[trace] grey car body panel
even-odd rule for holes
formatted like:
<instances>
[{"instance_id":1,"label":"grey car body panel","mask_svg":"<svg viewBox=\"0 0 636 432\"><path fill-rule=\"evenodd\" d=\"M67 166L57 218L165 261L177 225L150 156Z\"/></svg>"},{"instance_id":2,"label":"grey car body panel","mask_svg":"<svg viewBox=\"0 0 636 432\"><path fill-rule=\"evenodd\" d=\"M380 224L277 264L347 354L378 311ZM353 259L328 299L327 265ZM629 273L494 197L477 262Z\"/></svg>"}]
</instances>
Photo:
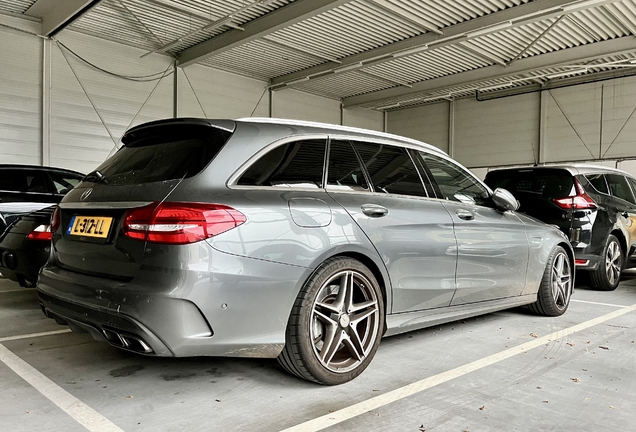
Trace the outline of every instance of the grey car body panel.
<instances>
[{"instance_id":1,"label":"grey car body panel","mask_svg":"<svg viewBox=\"0 0 636 432\"><path fill-rule=\"evenodd\" d=\"M97 338L103 337L104 317L125 318L136 334L153 347L153 355L176 356L206 355L276 357L284 347L287 322L299 291L317 266L335 255L353 256L372 268L384 291L388 314L386 335L533 302L551 249L558 244L570 247L559 231L526 217L485 207L470 209L480 217L499 218L499 230L487 235L485 228L474 238L453 217L454 203L433 198L409 198L371 193L359 194L320 189L234 186L234 181L247 166L266 150L288 139L327 138L331 134L378 140L443 155L438 149L417 142L362 130L335 127L236 121L233 135L203 171L189 178L131 186L111 186L100 183L83 183L62 201L62 228L55 233L51 258L39 277L38 289L47 312L71 323L71 328L88 330ZM162 201L219 203L230 206L247 216L244 224L207 240L187 245L164 245L125 238L120 228L126 208ZM61 231L68 226L71 214L112 214L115 226L109 244L67 238ZM491 287L478 287L466 298L457 289L455 262L457 254L477 260L479 271L466 270L466 275L488 272L487 280L502 280L494 288L506 294L493 297ZM389 215L379 218L361 213L363 203L386 206ZM79 197L90 187L94 191L82 202ZM476 250L468 245L472 240L483 242ZM505 262L493 264L503 250ZM461 304L449 307L454 294ZM458 229L459 248L453 229ZM391 222L387 228L377 224Z\"/></svg>"},{"instance_id":2,"label":"grey car body panel","mask_svg":"<svg viewBox=\"0 0 636 432\"><path fill-rule=\"evenodd\" d=\"M330 190L329 194L342 205L370 240L387 268L392 287L393 297L391 312L395 313L448 306L455 292L456 248L452 220L440 200L424 198L397 196L375 193L352 193ZM379 205L389 210L385 216L375 217L364 214L360 208L369 204Z\"/></svg>"},{"instance_id":3,"label":"grey car body panel","mask_svg":"<svg viewBox=\"0 0 636 432\"><path fill-rule=\"evenodd\" d=\"M529 248L524 224L515 214L481 206L448 201L443 204L448 210L454 224L454 229L457 242L457 291L450 305L477 302L520 295L525 286L525 279L520 275L525 275L529 256ZM471 217L465 220L457 216L466 211Z\"/></svg>"}]
</instances>

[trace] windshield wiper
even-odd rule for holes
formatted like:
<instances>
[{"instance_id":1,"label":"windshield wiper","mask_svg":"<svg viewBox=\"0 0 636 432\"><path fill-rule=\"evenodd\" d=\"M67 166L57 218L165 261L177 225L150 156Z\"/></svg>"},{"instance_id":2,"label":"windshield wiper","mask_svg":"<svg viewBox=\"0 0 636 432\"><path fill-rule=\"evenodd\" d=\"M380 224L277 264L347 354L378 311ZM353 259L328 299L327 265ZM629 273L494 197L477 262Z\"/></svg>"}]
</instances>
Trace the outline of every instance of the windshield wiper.
<instances>
[{"instance_id":1,"label":"windshield wiper","mask_svg":"<svg viewBox=\"0 0 636 432\"><path fill-rule=\"evenodd\" d=\"M100 183L107 184L109 183L105 176L98 170L95 170L85 176L83 180L84 181L91 181Z\"/></svg>"}]
</instances>

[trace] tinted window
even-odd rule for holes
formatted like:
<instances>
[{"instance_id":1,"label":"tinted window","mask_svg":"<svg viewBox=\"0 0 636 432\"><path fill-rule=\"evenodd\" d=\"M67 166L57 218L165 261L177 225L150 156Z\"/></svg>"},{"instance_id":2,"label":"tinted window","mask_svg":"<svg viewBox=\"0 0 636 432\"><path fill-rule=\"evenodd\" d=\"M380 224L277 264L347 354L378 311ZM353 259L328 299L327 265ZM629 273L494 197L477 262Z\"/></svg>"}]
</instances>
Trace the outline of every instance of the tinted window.
<instances>
[{"instance_id":1,"label":"tinted window","mask_svg":"<svg viewBox=\"0 0 636 432\"><path fill-rule=\"evenodd\" d=\"M48 172L53 182L55 189L55 193L60 194L66 194L78 184L81 180L83 176L74 175L65 173L53 172Z\"/></svg>"},{"instance_id":2,"label":"tinted window","mask_svg":"<svg viewBox=\"0 0 636 432\"><path fill-rule=\"evenodd\" d=\"M622 199L631 203L635 203L634 197L625 177L621 175L613 174L607 174L606 178L612 195L618 198Z\"/></svg>"},{"instance_id":3,"label":"tinted window","mask_svg":"<svg viewBox=\"0 0 636 432\"><path fill-rule=\"evenodd\" d=\"M18 192L47 193L48 191L47 184L44 176L41 172L23 169L4 169L0 171L0 190Z\"/></svg>"},{"instance_id":4,"label":"tinted window","mask_svg":"<svg viewBox=\"0 0 636 432\"><path fill-rule=\"evenodd\" d=\"M361 191L368 191L369 187L351 143L347 141L330 140L328 177L328 185L338 189Z\"/></svg>"},{"instance_id":5,"label":"tinted window","mask_svg":"<svg viewBox=\"0 0 636 432\"><path fill-rule=\"evenodd\" d=\"M604 174L590 174L585 176L589 182L597 191L602 193L609 194L609 192L605 178Z\"/></svg>"},{"instance_id":6,"label":"tinted window","mask_svg":"<svg viewBox=\"0 0 636 432\"><path fill-rule=\"evenodd\" d=\"M451 200L469 204L486 205L490 205L489 192L479 182L458 166L447 160L439 157L422 152L418 152L421 156L440 189L445 198Z\"/></svg>"},{"instance_id":7,"label":"tinted window","mask_svg":"<svg viewBox=\"0 0 636 432\"><path fill-rule=\"evenodd\" d=\"M353 142L366 168L375 191L394 194L421 196L426 197L427 195L419 175L406 149L400 147L387 145L357 142Z\"/></svg>"},{"instance_id":8,"label":"tinted window","mask_svg":"<svg viewBox=\"0 0 636 432\"><path fill-rule=\"evenodd\" d=\"M231 135L229 132L207 126L190 125L167 125L150 128L146 131L142 130L129 138L129 142L114 155L97 168L111 185L126 185L170 180L193 176L199 173L216 155Z\"/></svg>"},{"instance_id":9,"label":"tinted window","mask_svg":"<svg viewBox=\"0 0 636 432\"><path fill-rule=\"evenodd\" d=\"M323 168L326 146L325 140L305 140L288 143L277 147L264 155L248 168L238 181L238 185L288 187L305 187L318 188L322 187Z\"/></svg>"},{"instance_id":10,"label":"tinted window","mask_svg":"<svg viewBox=\"0 0 636 432\"><path fill-rule=\"evenodd\" d=\"M494 190L499 187L504 188L516 196L517 194L521 198L524 194L551 199L556 198L561 198L575 195L574 184L572 176L568 171L559 169L545 169L502 170L489 172L485 179L485 183Z\"/></svg>"}]
</instances>

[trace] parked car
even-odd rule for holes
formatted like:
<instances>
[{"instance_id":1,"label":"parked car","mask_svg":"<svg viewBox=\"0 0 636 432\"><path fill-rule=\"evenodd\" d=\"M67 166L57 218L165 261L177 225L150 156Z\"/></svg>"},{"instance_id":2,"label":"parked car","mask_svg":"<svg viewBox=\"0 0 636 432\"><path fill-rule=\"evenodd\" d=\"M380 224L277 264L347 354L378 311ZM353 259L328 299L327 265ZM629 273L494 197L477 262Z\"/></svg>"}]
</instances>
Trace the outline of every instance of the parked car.
<instances>
[{"instance_id":1,"label":"parked car","mask_svg":"<svg viewBox=\"0 0 636 432\"><path fill-rule=\"evenodd\" d=\"M622 270L633 265L633 254L636 247L636 179L624 171L593 165L574 164L540 167L506 169L490 171L484 181L492 188L503 187L510 191L520 202L520 211L547 223L558 226L568 237L574 249L576 258L576 269L590 272L591 285L600 290L614 290L618 286Z\"/></svg>"},{"instance_id":2,"label":"parked car","mask_svg":"<svg viewBox=\"0 0 636 432\"><path fill-rule=\"evenodd\" d=\"M59 168L27 165L0 164L0 234L20 215L59 203L63 196L78 183L85 176L78 172Z\"/></svg>"},{"instance_id":3,"label":"parked car","mask_svg":"<svg viewBox=\"0 0 636 432\"><path fill-rule=\"evenodd\" d=\"M51 234L49 229L50 217L53 211L52 204L57 204L67 192L80 182L84 175L78 172L59 168L23 165L0 165L0 273L9 279L17 282L23 287L34 287L39 270L47 260L50 249Z\"/></svg>"},{"instance_id":4,"label":"parked car","mask_svg":"<svg viewBox=\"0 0 636 432\"><path fill-rule=\"evenodd\" d=\"M50 253L51 236L50 225L50 219L55 207L51 206L30 213L19 215L0 236L0 273L5 277L16 282L21 286L29 288L35 287L39 271L46 262Z\"/></svg>"},{"instance_id":5,"label":"parked car","mask_svg":"<svg viewBox=\"0 0 636 432\"><path fill-rule=\"evenodd\" d=\"M493 191L440 150L417 141L379 132L316 123L271 119L212 120L172 119L136 126L123 135L124 146L64 198L52 218L52 253L39 278L38 295L45 314L75 331L89 331L95 338L130 351L153 356L236 356L277 358L285 370L300 377L323 384L339 384L355 378L368 366L382 337L524 304L540 315L558 316L567 310L573 285L574 254L566 237L555 228L514 212L518 203L503 188Z\"/></svg>"}]
</instances>

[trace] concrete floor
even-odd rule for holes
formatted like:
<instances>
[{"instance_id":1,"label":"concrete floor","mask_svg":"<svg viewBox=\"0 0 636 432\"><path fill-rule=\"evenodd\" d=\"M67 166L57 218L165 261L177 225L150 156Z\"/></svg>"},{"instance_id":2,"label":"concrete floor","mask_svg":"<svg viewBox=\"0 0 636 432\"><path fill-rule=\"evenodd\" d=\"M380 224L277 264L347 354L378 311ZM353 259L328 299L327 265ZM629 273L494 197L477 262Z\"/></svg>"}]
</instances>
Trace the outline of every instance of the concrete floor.
<instances>
[{"instance_id":1,"label":"concrete floor","mask_svg":"<svg viewBox=\"0 0 636 432\"><path fill-rule=\"evenodd\" d=\"M128 353L92 340L89 335L68 333L41 335L46 332L66 330L43 316L38 307L34 290L23 289L4 279L0 279L0 431L278 431L300 425L293 430L314 431L326 426L329 431L559 431L632 430L636 421L636 271L630 270L615 292L597 292L578 285L568 312L560 318L536 317L519 308L385 339L368 370L353 382L337 387L318 386L287 375L274 360L212 358L154 358Z\"/></svg>"}]
</instances>

